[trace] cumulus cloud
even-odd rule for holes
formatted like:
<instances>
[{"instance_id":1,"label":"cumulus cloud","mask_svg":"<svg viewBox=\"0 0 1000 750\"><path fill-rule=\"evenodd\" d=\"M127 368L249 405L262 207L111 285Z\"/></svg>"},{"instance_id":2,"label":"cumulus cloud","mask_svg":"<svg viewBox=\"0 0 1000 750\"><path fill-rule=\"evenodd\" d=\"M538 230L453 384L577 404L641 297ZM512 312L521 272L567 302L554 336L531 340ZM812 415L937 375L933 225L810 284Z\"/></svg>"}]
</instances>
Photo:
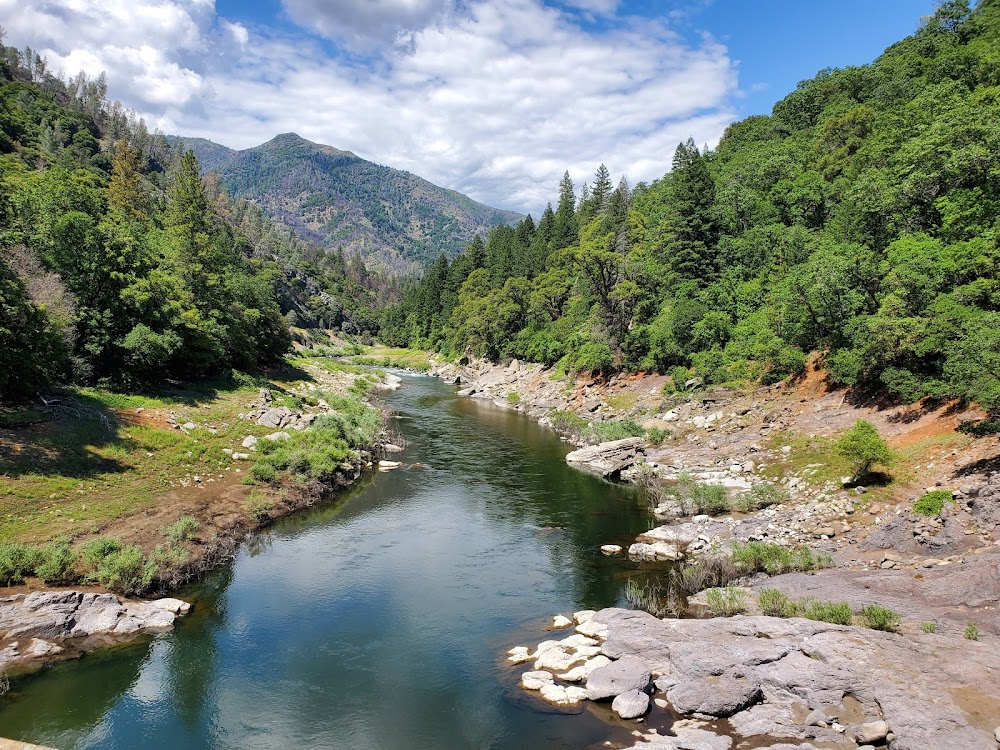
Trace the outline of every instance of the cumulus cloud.
<instances>
[{"instance_id":1,"label":"cumulus cloud","mask_svg":"<svg viewBox=\"0 0 1000 750\"><path fill-rule=\"evenodd\" d=\"M555 7L536 0L466 0L460 9L450 0L347 0L320 4L317 0L285 0L287 8L300 5L300 22L326 36L335 34L321 24L354 23L358 29L381 29L384 22L408 31L404 46L397 35L361 62L351 56L333 56L318 38L262 26L247 27L217 16L212 0L38 0L28 9L18 0L0 0L0 12L12 43L34 45L66 72L107 70L110 91L166 132L205 137L242 149L289 131L413 173L488 203L536 213L555 195L558 179L567 168L575 180L589 179L599 162L635 181L656 179L667 170L676 144L692 135L698 143L714 143L734 116L729 103L736 90L735 67L723 47L707 37L691 43L673 33L665 22L624 16L614 0L572 0ZM599 24L579 17L579 12L612 14Z\"/></svg>"},{"instance_id":2,"label":"cumulus cloud","mask_svg":"<svg viewBox=\"0 0 1000 750\"><path fill-rule=\"evenodd\" d=\"M400 33L423 28L434 20L444 17L455 10L455 0L282 0L282 6L294 21L330 39L352 42L394 37Z\"/></svg>"}]
</instances>

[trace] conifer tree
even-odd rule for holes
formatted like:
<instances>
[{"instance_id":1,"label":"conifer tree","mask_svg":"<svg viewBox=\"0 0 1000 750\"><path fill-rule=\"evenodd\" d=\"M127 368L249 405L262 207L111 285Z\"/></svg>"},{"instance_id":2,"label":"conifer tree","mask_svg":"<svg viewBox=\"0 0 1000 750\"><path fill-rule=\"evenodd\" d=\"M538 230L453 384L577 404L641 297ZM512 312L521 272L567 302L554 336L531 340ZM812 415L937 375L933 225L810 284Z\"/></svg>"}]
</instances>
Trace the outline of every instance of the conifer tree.
<instances>
[{"instance_id":1,"label":"conifer tree","mask_svg":"<svg viewBox=\"0 0 1000 750\"><path fill-rule=\"evenodd\" d=\"M560 182L559 191L560 197L555 214L552 243L553 249L557 250L577 244L579 240L579 229L575 209L575 195L573 182L567 170Z\"/></svg>"}]
</instances>

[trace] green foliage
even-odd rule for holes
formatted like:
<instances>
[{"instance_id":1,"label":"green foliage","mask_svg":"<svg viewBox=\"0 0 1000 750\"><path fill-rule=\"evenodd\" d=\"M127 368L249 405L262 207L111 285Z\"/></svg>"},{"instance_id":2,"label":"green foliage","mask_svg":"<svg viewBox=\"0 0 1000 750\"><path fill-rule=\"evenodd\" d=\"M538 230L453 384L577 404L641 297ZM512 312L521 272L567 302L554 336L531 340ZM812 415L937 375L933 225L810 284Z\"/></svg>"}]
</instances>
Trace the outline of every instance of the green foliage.
<instances>
[{"instance_id":1,"label":"green foliage","mask_svg":"<svg viewBox=\"0 0 1000 750\"><path fill-rule=\"evenodd\" d=\"M972 622L969 622L963 632L963 637L968 640L978 641L980 636L979 630L976 624Z\"/></svg>"},{"instance_id":2,"label":"green foliage","mask_svg":"<svg viewBox=\"0 0 1000 750\"><path fill-rule=\"evenodd\" d=\"M716 616L727 617L740 614L746 611L745 598L745 590L735 587L727 587L723 588L711 588L706 591L706 598L710 609Z\"/></svg>"},{"instance_id":3,"label":"green foliage","mask_svg":"<svg viewBox=\"0 0 1000 750\"><path fill-rule=\"evenodd\" d=\"M630 418L606 420L591 422L584 432L587 442L599 443L623 439L631 437L642 437L645 433L645 429L634 420Z\"/></svg>"},{"instance_id":4,"label":"green foliage","mask_svg":"<svg viewBox=\"0 0 1000 750\"><path fill-rule=\"evenodd\" d=\"M520 396L514 391L512 391L507 394L506 400L511 404L514 405L520 404L521 400Z\"/></svg>"},{"instance_id":5,"label":"green foliage","mask_svg":"<svg viewBox=\"0 0 1000 750\"><path fill-rule=\"evenodd\" d=\"M245 509L256 524L262 525L270 521L270 514L276 505L267 495L256 490L250 492L245 502Z\"/></svg>"},{"instance_id":6,"label":"green foliage","mask_svg":"<svg viewBox=\"0 0 1000 750\"><path fill-rule=\"evenodd\" d=\"M121 550L123 546L120 540L114 537L99 537L85 543L82 548L81 558L89 567L98 567L105 558Z\"/></svg>"},{"instance_id":7,"label":"green foliage","mask_svg":"<svg viewBox=\"0 0 1000 750\"><path fill-rule=\"evenodd\" d=\"M783 592L777 589L769 588L764 588L757 591L758 603L764 615L774 617L786 618L796 616L798 609L797 605Z\"/></svg>"},{"instance_id":8,"label":"green foliage","mask_svg":"<svg viewBox=\"0 0 1000 750\"><path fill-rule=\"evenodd\" d=\"M36 575L48 585L59 584L67 584L76 581L79 577L76 571L77 556L71 549L68 542L62 541L41 548L38 561L35 570Z\"/></svg>"},{"instance_id":9,"label":"green foliage","mask_svg":"<svg viewBox=\"0 0 1000 750\"><path fill-rule=\"evenodd\" d=\"M734 501L734 505L743 512L749 512L785 502L789 499L789 495L781 486L770 483L762 482L754 485L750 490L737 496Z\"/></svg>"},{"instance_id":10,"label":"green foliage","mask_svg":"<svg viewBox=\"0 0 1000 750\"><path fill-rule=\"evenodd\" d=\"M672 430L653 427L646 430L645 435L646 439L653 445L660 445L673 436Z\"/></svg>"},{"instance_id":11,"label":"green foliage","mask_svg":"<svg viewBox=\"0 0 1000 750\"><path fill-rule=\"evenodd\" d=\"M849 603L843 602L824 602L816 600L806 600L798 604L799 610L803 616L807 619L843 625L851 625L853 621L853 612Z\"/></svg>"},{"instance_id":12,"label":"green foliage","mask_svg":"<svg viewBox=\"0 0 1000 750\"><path fill-rule=\"evenodd\" d=\"M868 475L872 467L877 464L888 465L892 463L895 456L885 441L881 438L873 424L865 420L860 419L855 422L852 428L839 438L834 446L837 453L852 463L855 478L859 479Z\"/></svg>"},{"instance_id":13,"label":"green foliage","mask_svg":"<svg viewBox=\"0 0 1000 750\"><path fill-rule=\"evenodd\" d=\"M925 622L921 624L921 631L926 634L933 634L937 633L937 624L930 622Z\"/></svg>"},{"instance_id":14,"label":"green foliage","mask_svg":"<svg viewBox=\"0 0 1000 750\"><path fill-rule=\"evenodd\" d=\"M175 522L163 529L163 534L171 543L176 544L190 540L195 532L200 528L199 522L191 516L183 516Z\"/></svg>"},{"instance_id":15,"label":"green foliage","mask_svg":"<svg viewBox=\"0 0 1000 750\"><path fill-rule=\"evenodd\" d=\"M934 490L923 495L914 502L913 509L918 514L931 517L940 515L944 507L945 502L952 502L952 493L947 490Z\"/></svg>"},{"instance_id":16,"label":"green foliage","mask_svg":"<svg viewBox=\"0 0 1000 750\"><path fill-rule=\"evenodd\" d=\"M140 595L149 589L159 570L154 560L146 558L141 548L137 544L122 547L104 556L97 564L92 574L93 579L114 592L125 595Z\"/></svg>"},{"instance_id":17,"label":"green foliage","mask_svg":"<svg viewBox=\"0 0 1000 750\"><path fill-rule=\"evenodd\" d=\"M35 548L12 541L0 542L0 584L6 586L15 585L23 582L26 577L32 575L41 558L39 551Z\"/></svg>"},{"instance_id":18,"label":"green foliage","mask_svg":"<svg viewBox=\"0 0 1000 750\"><path fill-rule=\"evenodd\" d=\"M877 605L864 605L859 613L859 617L863 625L872 629L890 632L897 632L901 621L899 615L890 609Z\"/></svg>"},{"instance_id":19,"label":"green foliage","mask_svg":"<svg viewBox=\"0 0 1000 750\"><path fill-rule=\"evenodd\" d=\"M734 542L732 546L732 556L735 563L747 573L765 572L773 576L795 571L808 572L832 566L832 558L828 553L815 552L805 545L792 549L775 544L761 541L752 541L744 543Z\"/></svg>"}]
</instances>

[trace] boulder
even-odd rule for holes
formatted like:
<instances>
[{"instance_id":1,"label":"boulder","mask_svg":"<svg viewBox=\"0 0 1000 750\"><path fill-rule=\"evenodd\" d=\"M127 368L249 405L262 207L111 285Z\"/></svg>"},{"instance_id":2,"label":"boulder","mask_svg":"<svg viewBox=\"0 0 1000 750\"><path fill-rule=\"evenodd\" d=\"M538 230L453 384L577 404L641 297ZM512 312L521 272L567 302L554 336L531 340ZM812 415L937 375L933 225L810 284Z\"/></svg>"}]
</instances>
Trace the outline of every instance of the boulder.
<instances>
[{"instance_id":1,"label":"boulder","mask_svg":"<svg viewBox=\"0 0 1000 750\"><path fill-rule=\"evenodd\" d=\"M679 549L676 545L665 542L657 542L652 544L640 543L637 542L629 547L628 554L629 558L635 561L676 561L684 558L684 552Z\"/></svg>"},{"instance_id":2,"label":"boulder","mask_svg":"<svg viewBox=\"0 0 1000 750\"><path fill-rule=\"evenodd\" d=\"M645 714L649 707L649 696L644 692L637 690L630 690L615 697L612 703L612 709L623 719L630 719L637 718Z\"/></svg>"},{"instance_id":3,"label":"boulder","mask_svg":"<svg viewBox=\"0 0 1000 750\"><path fill-rule=\"evenodd\" d=\"M624 656L619 660L591 672L587 679L587 697L592 700L600 700L614 697L631 690L645 691L650 683L651 673L648 665L641 659L635 656Z\"/></svg>"},{"instance_id":4,"label":"boulder","mask_svg":"<svg viewBox=\"0 0 1000 750\"><path fill-rule=\"evenodd\" d=\"M720 717L728 717L761 700L763 696L760 685L752 673L747 673L740 668L734 668L712 681L702 679L682 680L667 692L667 697L676 710L682 714L697 713Z\"/></svg>"},{"instance_id":5,"label":"boulder","mask_svg":"<svg viewBox=\"0 0 1000 750\"><path fill-rule=\"evenodd\" d=\"M889 725L884 721L873 721L864 723L858 726L849 728L849 733L859 745L869 744L880 742L885 739L890 730Z\"/></svg>"},{"instance_id":6,"label":"boulder","mask_svg":"<svg viewBox=\"0 0 1000 750\"><path fill-rule=\"evenodd\" d=\"M262 426L276 428L282 426L282 421L293 415L293 412L286 407L278 407L267 409L257 420L257 424Z\"/></svg>"},{"instance_id":7,"label":"boulder","mask_svg":"<svg viewBox=\"0 0 1000 750\"><path fill-rule=\"evenodd\" d=\"M265 439L273 441L282 441L289 440L291 436L288 432L284 431L279 431L266 435Z\"/></svg>"},{"instance_id":8,"label":"boulder","mask_svg":"<svg viewBox=\"0 0 1000 750\"><path fill-rule=\"evenodd\" d=\"M571 626L574 624L572 620L562 615L557 615L553 618L552 627L555 629L563 629Z\"/></svg>"},{"instance_id":9,"label":"boulder","mask_svg":"<svg viewBox=\"0 0 1000 750\"><path fill-rule=\"evenodd\" d=\"M584 680L596 669L611 664L611 660L607 657L599 654L585 661L584 663L572 668L568 671L557 675L559 679L568 682L580 682Z\"/></svg>"},{"instance_id":10,"label":"boulder","mask_svg":"<svg viewBox=\"0 0 1000 750\"><path fill-rule=\"evenodd\" d=\"M254 436L248 436L242 441L241 446L248 449L255 450L258 443L258 438Z\"/></svg>"},{"instance_id":11,"label":"boulder","mask_svg":"<svg viewBox=\"0 0 1000 750\"><path fill-rule=\"evenodd\" d=\"M622 547L618 545L610 544L600 546L601 553L608 556L619 555L622 551Z\"/></svg>"},{"instance_id":12,"label":"boulder","mask_svg":"<svg viewBox=\"0 0 1000 750\"><path fill-rule=\"evenodd\" d=\"M605 478L612 477L641 460L639 456L645 452L645 439L636 437L602 443L596 446L589 446L569 453L566 457L567 463L597 474Z\"/></svg>"},{"instance_id":13,"label":"boulder","mask_svg":"<svg viewBox=\"0 0 1000 750\"><path fill-rule=\"evenodd\" d=\"M541 670L537 671L528 671L521 675L521 686L529 690L540 690L544 685L553 683L554 678L551 672Z\"/></svg>"}]
</instances>

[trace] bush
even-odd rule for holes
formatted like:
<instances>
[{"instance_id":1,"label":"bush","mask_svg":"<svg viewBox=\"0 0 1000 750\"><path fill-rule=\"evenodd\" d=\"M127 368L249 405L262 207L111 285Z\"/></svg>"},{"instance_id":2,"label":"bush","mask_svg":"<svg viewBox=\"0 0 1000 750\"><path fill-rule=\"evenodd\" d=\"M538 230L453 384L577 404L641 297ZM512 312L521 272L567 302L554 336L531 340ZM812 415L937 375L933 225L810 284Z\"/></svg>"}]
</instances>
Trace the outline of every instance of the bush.
<instances>
[{"instance_id":1,"label":"bush","mask_svg":"<svg viewBox=\"0 0 1000 750\"><path fill-rule=\"evenodd\" d=\"M760 541L752 541L742 544L737 542L732 545L733 561L747 573L765 572L772 576L794 571L806 572L831 566L833 561L829 553L815 552L805 545L793 550L776 544Z\"/></svg>"},{"instance_id":2,"label":"bush","mask_svg":"<svg viewBox=\"0 0 1000 750\"><path fill-rule=\"evenodd\" d=\"M653 445L659 445L672 436L672 432L673 431L654 427L648 429L646 432L646 439Z\"/></svg>"},{"instance_id":3,"label":"bush","mask_svg":"<svg viewBox=\"0 0 1000 750\"><path fill-rule=\"evenodd\" d=\"M755 485L748 491L743 493L737 497L734 503L739 510L749 512L785 502L788 498L787 492L782 488L776 485L768 483L760 483Z\"/></svg>"},{"instance_id":4,"label":"bush","mask_svg":"<svg viewBox=\"0 0 1000 750\"><path fill-rule=\"evenodd\" d=\"M163 535L167 537L170 542L177 544L189 540L193 534L201 527L197 520L189 516L183 516L179 520L163 529Z\"/></svg>"},{"instance_id":5,"label":"bush","mask_svg":"<svg viewBox=\"0 0 1000 750\"><path fill-rule=\"evenodd\" d=\"M129 545L107 555L99 562L92 578L110 590L125 595L139 595L150 587L157 573L157 566L153 560L148 560L139 546Z\"/></svg>"},{"instance_id":6,"label":"bush","mask_svg":"<svg viewBox=\"0 0 1000 750\"><path fill-rule=\"evenodd\" d=\"M586 430L588 438L596 442L601 443L633 437L642 437L645 433L644 428L631 418L626 419L601 421L592 422Z\"/></svg>"},{"instance_id":7,"label":"bush","mask_svg":"<svg viewBox=\"0 0 1000 750\"><path fill-rule=\"evenodd\" d=\"M39 551L35 548L12 541L0 543L0 584L7 586L22 583L25 577L32 575L40 559Z\"/></svg>"},{"instance_id":8,"label":"bush","mask_svg":"<svg viewBox=\"0 0 1000 750\"><path fill-rule=\"evenodd\" d=\"M868 475L874 464L889 465L894 459L894 454L878 433L874 425L867 421L859 419L855 422L854 426L838 439L834 446L837 453L852 463L855 478L859 479Z\"/></svg>"},{"instance_id":9,"label":"bush","mask_svg":"<svg viewBox=\"0 0 1000 750\"><path fill-rule=\"evenodd\" d=\"M728 617L745 612L745 590L728 586L724 588L714 588L706 590L706 596L709 607L714 614L721 617Z\"/></svg>"},{"instance_id":10,"label":"bush","mask_svg":"<svg viewBox=\"0 0 1000 750\"><path fill-rule=\"evenodd\" d=\"M899 615L890 609L877 605L865 605L861 610L859 614L862 622L867 628L889 632L896 632L901 622Z\"/></svg>"},{"instance_id":11,"label":"bush","mask_svg":"<svg viewBox=\"0 0 1000 750\"><path fill-rule=\"evenodd\" d=\"M277 470L273 464L259 461L251 467L250 473L253 479L262 482L270 482L274 481L277 475Z\"/></svg>"},{"instance_id":12,"label":"bush","mask_svg":"<svg viewBox=\"0 0 1000 750\"><path fill-rule=\"evenodd\" d=\"M775 617L791 617L796 615L798 611L797 605L783 592L777 589L771 588L764 588L757 591L758 603L764 615Z\"/></svg>"},{"instance_id":13,"label":"bush","mask_svg":"<svg viewBox=\"0 0 1000 750\"><path fill-rule=\"evenodd\" d=\"M506 398L509 403L513 405L517 405L522 401L518 393L514 391L508 393Z\"/></svg>"},{"instance_id":14,"label":"bush","mask_svg":"<svg viewBox=\"0 0 1000 750\"><path fill-rule=\"evenodd\" d=\"M258 525L262 525L270 520L270 513L273 509L275 504L272 500L262 493L255 491L250 493L245 502L245 510Z\"/></svg>"},{"instance_id":15,"label":"bush","mask_svg":"<svg viewBox=\"0 0 1000 750\"><path fill-rule=\"evenodd\" d=\"M935 490L925 494L916 501L913 506L913 510L920 515L931 517L940 515L944 507L944 502L952 502L952 493L947 490Z\"/></svg>"},{"instance_id":16,"label":"bush","mask_svg":"<svg viewBox=\"0 0 1000 750\"><path fill-rule=\"evenodd\" d=\"M926 634L933 634L937 632L937 624L929 622L924 622L921 626L922 632Z\"/></svg>"},{"instance_id":17,"label":"bush","mask_svg":"<svg viewBox=\"0 0 1000 750\"><path fill-rule=\"evenodd\" d=\"M970 622L967 625L963 633L963 637L968 640L978 641L980 634L979 630L975 623Z\"/></svg>"},{"instance_id":18,"label":"bush","mask_svg":"<svg viewBox=\"0 0 1000 750\"><path fill-rule=\"evenodd\" d=\"M85 563L92 567L96 567L108 556L122 549L122 544L120 540L114 537L100 537L84 544L82 551L82 558Z\"/></svg>"},{"instance_id":19,"label":"bush","mask_svg":"<svg viewBox=\"0 0 1000 750\"><path fill-rule=\"evenodd\" d=\"M727 489L720 485L713 485L701 483L696 483L691 488L686 499L693 509L695 514L720 515L729 512L730 508Z\"/></svg>"},{"instance_id":20,"label":"bush","mask_svg":"<svg viewBox=\"0 0 1000 750\"><path fill-rule=\"evenodd\" d=\"M809 600L799 604L802 613L807 619L843 625L851 625L853 621L853 612L849 603L843 602L825 602L814 600Z\"/></svg>"},{"instance_id":21,"label":"bush","mask_svg":"<svg viewBox=\"0 0 1000 750\"><path fill-rule=\"evenodd\" d=\"M613 354L608 344L603 342L589 342L580 347L573 358L573 366L576 371L602 372L609 371L613 363Z\"/></svg>"},{"instance_id":22,"label":"bush","mask_svg":"<svg viewBox=\"0 0 1000 750\"><path fill-rule=\"evenodd\" d=\"M40 549L40 560L36 567L36 575L47 584L57 584L72 583L79 578L76 569L77 556L71 549L68 542L62 541Z\"/></svg>"}]
</instances>

